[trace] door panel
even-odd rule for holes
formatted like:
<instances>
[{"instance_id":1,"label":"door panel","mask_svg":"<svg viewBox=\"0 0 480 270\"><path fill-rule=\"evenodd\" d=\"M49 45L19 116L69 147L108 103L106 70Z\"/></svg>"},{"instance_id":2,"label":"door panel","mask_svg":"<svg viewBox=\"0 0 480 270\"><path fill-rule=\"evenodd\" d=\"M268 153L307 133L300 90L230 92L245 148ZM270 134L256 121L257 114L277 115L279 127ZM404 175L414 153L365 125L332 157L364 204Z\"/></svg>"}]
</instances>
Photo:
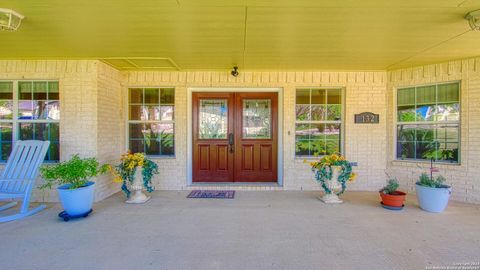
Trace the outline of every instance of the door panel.
<instances>
[{"instance_id":1,"label":"door panel","mask_svg":"<svg viewBox=\"0 0 480 270\"><path fill-rule=\"evenodd\" d=\"M237 93L235 97L236 102L235 111L235 149L235 173L234 177L236 182L277 182L277 93Z\"/></svg>"},{"instance_id":2,"label":"door panel","mask_svg":"<svg viewBox=\"0 0 480 270\"><path fill-rule=\"evenodd\" d=\"M193 182L277 182L277 93L193 93L192 97L193 137Z\"/></svg>"},{"instance_id":3,"label":"door panel","mask_svg":"<svg viewBox=\"0 0 480 270\"><path fill-rule=\"evenodd\" d=\"M234 157L229 148L228 134L233 132L233 123L234 93L193 93L192 97L193 133L193 174L193 182L232 182L234 169Z\"/></svg>"}]
</instances>

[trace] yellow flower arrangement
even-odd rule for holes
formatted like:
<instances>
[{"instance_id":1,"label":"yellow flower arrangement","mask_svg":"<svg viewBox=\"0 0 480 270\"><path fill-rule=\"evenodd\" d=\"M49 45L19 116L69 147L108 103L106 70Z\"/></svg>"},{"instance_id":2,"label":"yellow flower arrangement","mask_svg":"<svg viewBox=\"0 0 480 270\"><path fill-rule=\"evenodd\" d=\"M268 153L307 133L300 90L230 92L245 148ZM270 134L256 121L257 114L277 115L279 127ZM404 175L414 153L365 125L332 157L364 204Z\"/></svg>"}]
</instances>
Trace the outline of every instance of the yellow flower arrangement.
<instances>
[{"instance_id":1,"label":"yellow flower arrangement","mask_svg":"<svg viewBox=\"0 0 480 270\"><path fill-rule=\"evenodd\" d=\"M121 155L121 162L124 168L131 171L132 170L136 167L143 167L145 160L145 155L142 153L135 153L133 154L129 152L126 153ZM110 165L108 169L112 174L114 177L113 181L117 183L122 183L123 181L122 177L114 167Z\"/></svg>"}]
</instances>

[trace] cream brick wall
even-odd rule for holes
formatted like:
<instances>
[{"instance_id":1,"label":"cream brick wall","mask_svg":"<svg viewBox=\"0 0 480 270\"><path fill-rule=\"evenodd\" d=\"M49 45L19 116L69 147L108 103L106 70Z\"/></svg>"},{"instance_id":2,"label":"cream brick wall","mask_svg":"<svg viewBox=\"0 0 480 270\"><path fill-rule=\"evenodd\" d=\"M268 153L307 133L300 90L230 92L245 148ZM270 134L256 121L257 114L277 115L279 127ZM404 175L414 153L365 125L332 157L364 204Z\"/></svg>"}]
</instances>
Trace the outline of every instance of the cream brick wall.
<instances>
[{"instance_id":1,"label":"cream brick wall","mask_svg":"<svg viewBox=\"0 0 480 270\"><path fill-rule=\"evenodd\" d=\"M388 145L388 168L401 182L403 188L413 192L415 183L422 172L428 172L429 164L394 161L394 152L395 148L394 139L394 123L395 119L394 110L394 96L397 88L409 86L461 80L461 165L447 164L435 166L441 168L440 173L447 178L447 183L452 185L453 189L452 196L454 200L480 203L480 86L480 58L473 58L417 67L396 70L388 73L388 81L387 85L388 95L388 119L387 123Z\"/></svg>"},{"instance_id":2,"label":"cream brick wall","mask_svg":"<svg viewBox=\"0 0 480 270\"><path fill-rule=\"evenodd\" d=\"M283 188L253 186L249 187L235 187L243 189L268 189L304 190L319 189L307 164L304 164L302 159L295 159L295 148L295 89L301 87L344 87L346 91L345 134L345 154L350 160L358 162L358 167L354 169L359 173L358 180L349 187L355 190L378 190L384 182L383 172L386 167L386 148L387 144L386 123L386 72L241 72L240 76L236 78L225 72L136 72L125 72L124 87L153 86L171 86L176 88L175 109L175 144L176 158L156 159L162 173L155 181L156 187L160 189L188 189L187 180L187 89L193 87L254 87L265 88L274 87L283 89L283 128L284 184ZM380 114L381 123L377 125L364 125L354 124L354 113L369 111Z\"/></svg>"},{"instance_id":3,"label":"cream brick wall","mask_svg":"<svg viewBox=\"0 0 480 270\"><path fill-rule=\"evenodd\" d=\"M348 159L359 163L354 169L359 175L357 180L348 187L352 190L378 190L384 183L384 170L388 168L401 180L402 187L412 191L415 178L423 170L418 168L416 163L393 161L394 104L393 95L397 87L456 80L462 80L462 140L461 165L442 165L442 171L454 188L453 200L480 202L480 186L478 176L480 172L480 137L476 131L480 131L480 84L480 59L470 59L446 63L385 72L243 72L236 78L225 72L146 72L140 71L120 72L98 61L90 60L29 61L21 60L0 60L0 79L51 79L60 81L61 115L60 128L61 158L65 159L76 153L86 156L97 156L101 162L116 163L120 154L126 150L126 88L131 87L155 86L160 87L175 87L175 158L157 158L161 173L154 180L155 188L176 190L191 189L187 184L187 129L188 87L236 87L281 88L283 92L283 164L284 185L280 187L272 186L260 187L256 186L234 187L242 189L282 190L315 190L319 189L308 166L294 156L295 146L295 89L302 87L345 87L345 117L344 121L345 139L344 151ZM97 179L96 200L100 200L118 191L118 186L111 183L110 175ZM369 111L380 114L380 123L370 125L354 124L354 114ZM35 190L34 195L37 201L57 201L55 193ZM225 188L214 186L208 188Z\"/></svg>"},{"instance_id":4,"label":"cream brick wall","mask_svg":"<svg viewBox=\"0 0 480 270\"><path fill-rule=\"evenodd\" d=\"M52 60L46 61L36 60L0 60L0 80L58 80L60 89L60 155L62 160L68 159L72 155L77 153L84 157L97 156L101 162L109 161L113 154L117 154L112 146L116 141L122 140L123 133L122 122L119 114L115 115L120 109L121 99L120 76L119 72L97 61L89 60ZM97 180L96 201L100 200L111 194L115 189L110 185L111 179L104 177ZM46 191L34 190L33 195L33 200L40 201L58 201L55 191ZM113 120L113 124L104 124L105 120ZM108 132L115 133L113 141ZM109 107L113 111L105 112ZM41 178L36 183L41 184ZM111 152L110 156L104 152Z\"/></svg>"}]
</instances>

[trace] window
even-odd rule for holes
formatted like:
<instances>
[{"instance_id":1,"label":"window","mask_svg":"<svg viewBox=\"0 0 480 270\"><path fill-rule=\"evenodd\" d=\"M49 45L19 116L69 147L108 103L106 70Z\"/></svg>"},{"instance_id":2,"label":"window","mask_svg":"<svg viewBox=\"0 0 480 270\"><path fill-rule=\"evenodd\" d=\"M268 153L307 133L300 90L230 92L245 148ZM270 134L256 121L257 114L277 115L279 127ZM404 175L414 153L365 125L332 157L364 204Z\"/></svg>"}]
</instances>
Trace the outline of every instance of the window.
<instances>
[{"instance_id":1,"label":"window","mask_svg":"<svg viewBox=\"0 0 480 270\"><path fill-rule=\"evenodd\" d=\"M397 141L396 158L406 160L430 160L450 162L459 162L460 133L460 119L459 82L450 83L413 87L398 89L397 94Z\"/></svg>"},{"instance_id":2,"label":"window","mask_svg":"<svg viewBox=\"0 0 480 270\"><path fill-rule=\"evenodd\" d=\"M295 107L296 115L295 140L295 152L296 156L308 157L322 155L326 155L334 153L341 153L341 148L342 110L342 89L298 89L296 92L296 103Z\"/></svg>"},{"instance_id":3,"label":"window","mask_svg":"<svg viewBox=\"0 0 480 270\"><path fill-rule=\"evenodd\" d=\"M0 81L0 153L0 161L6 161L12 149L13 142L16 140L50 140L50 146L45 159L47 161L59 161L59 125L60 115L59 92L59 85L58 81Z\"/></svg>"},{"instance_id":4,"label":"window","mask_svg":"<svg viewBox=\"0 0 480 270\"><path fill-rule=\"evenodd\" d=\"M174 88L132 88L128 90L128 130L129 150L134 153L141 152L151 156L174 156Z\"/></svg>"}]
</instances>

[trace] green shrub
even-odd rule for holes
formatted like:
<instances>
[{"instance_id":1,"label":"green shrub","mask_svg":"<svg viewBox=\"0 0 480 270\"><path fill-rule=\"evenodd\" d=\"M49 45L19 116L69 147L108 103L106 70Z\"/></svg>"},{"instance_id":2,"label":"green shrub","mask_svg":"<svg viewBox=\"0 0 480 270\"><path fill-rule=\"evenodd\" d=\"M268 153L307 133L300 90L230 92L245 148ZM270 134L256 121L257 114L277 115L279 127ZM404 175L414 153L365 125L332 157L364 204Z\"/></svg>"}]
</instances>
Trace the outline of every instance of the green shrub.
<instances>
[{"instance_id":1,"label":"green shrub","mask_svg":"<svg viewBox=\"0 0 480 270\"><path fill-rule=\"evenodd\" d=\"M54 185L59 185L70 184L69 189L76 189L85 186L89 180L91 178L106 172L108 167L107 165L100 166L100 165L96 158L87 158L81 159L77 153L69 160L53 165L45 165L40 168L41 175L44 179L45 183L39 187L41 189L50 188Z\"/></svg>"},{"instance_id":2,"label":"green shrub","mask_svg":"<svg viewBox=\"0 0 480 270\"><path fill-rule=\"evenodd\" d=\"M422 186L435 188L439 188L443 186L446 179L442 176L440 175L436 177L430 176L426 173L422 173L420 177L419 178L418 184Z\"/></svg>"},{"instance_id":3,"label":"green shrub","mask_svg":"<svg viewBox=\"0 0 480 270\"><path fill-rule=\"evenodd\" d=\"M393 178L387 180L387 185L383 187L380 191L384 193L385 194L391 194L395 192L398 188L399 187L399 183L398 183L397 179Z\"/></svg>"}]
</instances>

